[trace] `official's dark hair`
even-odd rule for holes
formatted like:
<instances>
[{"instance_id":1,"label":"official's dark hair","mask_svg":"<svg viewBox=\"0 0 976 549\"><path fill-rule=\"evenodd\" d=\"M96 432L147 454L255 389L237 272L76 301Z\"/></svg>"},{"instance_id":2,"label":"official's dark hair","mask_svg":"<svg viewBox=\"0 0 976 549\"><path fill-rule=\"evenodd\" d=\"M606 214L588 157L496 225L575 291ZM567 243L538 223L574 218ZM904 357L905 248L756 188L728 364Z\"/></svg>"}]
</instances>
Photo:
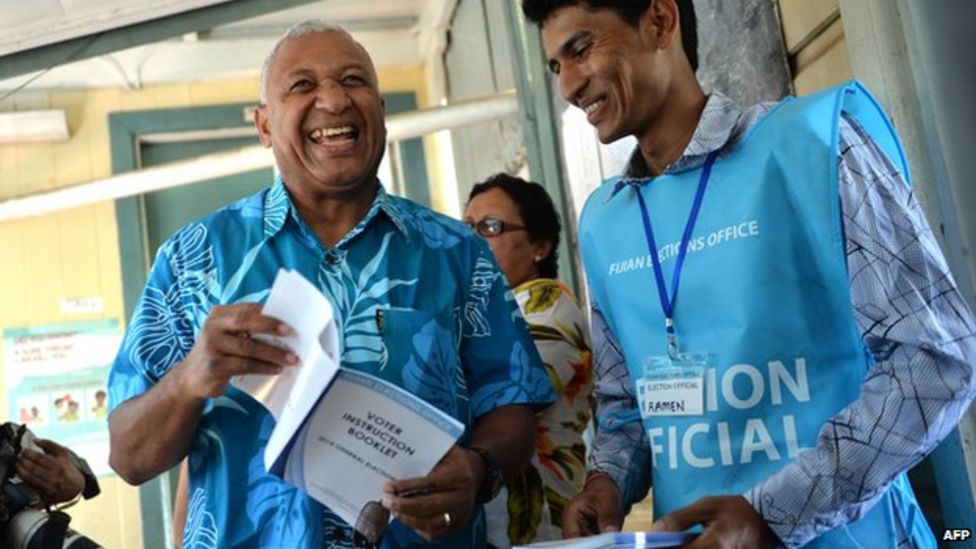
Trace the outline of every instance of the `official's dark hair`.
<instances>
[{"instance_id":1,"label":"official's dark hair","mask_svg":"<svg viewBox=\"0 0 976 549\"><path fill-rule=\"evenodd\" d=\"M526 18L541 27L554 10L567 6L579 6L589 11L593 11L606 9L616 12L622 19L637 29L641 17L650 6L653 0L522 0L521 5ZM698 45L697 26L694 8L692 0L676 0L679 12L680 26L683 48L693 71L697 71L698 65Z\"/></svg>"},{"instance_id":2,"label":"official's dark hair","mask_svg":"<svg viewBox=\"0 0 976 549\"><path fill-rule=\"evenodd\" d=\"M558 249L561 225L558 214L551 198L542 185L503 173L499 173L476 185L469 192L469 201L476 196L492 189L501 189L514 202L530 239L535 242L546 241L551 242L551 251L538 265L540 276L547 278L558 278Z\"/></svg>"}]
</instances>

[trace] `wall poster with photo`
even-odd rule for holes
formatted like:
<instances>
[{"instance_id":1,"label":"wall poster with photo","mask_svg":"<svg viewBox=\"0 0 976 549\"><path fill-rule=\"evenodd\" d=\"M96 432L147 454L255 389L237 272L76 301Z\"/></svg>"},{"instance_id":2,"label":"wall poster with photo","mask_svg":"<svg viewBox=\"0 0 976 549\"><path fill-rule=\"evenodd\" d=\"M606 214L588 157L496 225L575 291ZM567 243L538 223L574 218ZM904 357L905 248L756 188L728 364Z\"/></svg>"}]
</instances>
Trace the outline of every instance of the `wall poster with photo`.
<instances>
[{"instance_id":1,"label":"wall poster with photo","mask_svg":"<svg viewBox=\"0 0 976 549\"><path fill-rule=\"evenodd\" d=\"M6 329L3 333L3 367L9 406L8 418L27 425L38 437L50 439L70 448L86 459L94 472L100 475L112 473L108 466L107 381L110 368L122 339L121 329L117 318L46 326Z\"/></svg>"}]
</instances>

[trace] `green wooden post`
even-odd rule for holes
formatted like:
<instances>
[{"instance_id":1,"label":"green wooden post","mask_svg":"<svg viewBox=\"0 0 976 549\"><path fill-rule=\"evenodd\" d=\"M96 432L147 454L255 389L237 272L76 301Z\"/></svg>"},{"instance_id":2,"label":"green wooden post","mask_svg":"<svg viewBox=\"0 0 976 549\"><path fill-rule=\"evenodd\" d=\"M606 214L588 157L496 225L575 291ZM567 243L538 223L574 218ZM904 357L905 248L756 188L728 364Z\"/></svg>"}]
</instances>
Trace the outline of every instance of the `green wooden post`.
<instances>
[{"instance_id":1,"label":"green wooden post","mask_svg":"<svg viewBox=\"0 0 976 549\"><path fill-rule=\"evenodd\" d=\"M558 119L553 102L552 80L546 69L545 57L542 47L539 29L525 21L517 0L506 0L506 18L513 37L522 126L526 148L530 177L543 185L553 198L562 219L563 233L558 251L560 278L581 298L582 278L579 268L575 210L571 203L571 195L566 188L557 123Z\"/></svg>"}]
</instances>

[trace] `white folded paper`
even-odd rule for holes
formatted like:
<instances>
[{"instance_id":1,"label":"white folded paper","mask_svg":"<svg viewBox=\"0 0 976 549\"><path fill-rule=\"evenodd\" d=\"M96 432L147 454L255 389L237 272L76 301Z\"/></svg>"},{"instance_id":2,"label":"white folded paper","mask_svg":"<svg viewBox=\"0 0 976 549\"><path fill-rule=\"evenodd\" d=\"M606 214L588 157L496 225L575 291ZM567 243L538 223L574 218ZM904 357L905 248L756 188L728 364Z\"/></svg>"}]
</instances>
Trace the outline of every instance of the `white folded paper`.
<instances>
[{"instance_id":1,"label":"white folded paper","mask_svg":"<svg viewBox=\"0 0 976 549\"><path fill-rule=\"evenodd\" d=\"M295 271L280 269L276 277L261 314L281 320L293 328L293 334L285 337L255 334L254 338L291 350L301 359L298 367L286 367L282 373L274 376L256 375L235 376L230 383L250 395L264 405L276 419L277 423L265 451L264 460L266 468L271 468L337 373L340 353L338 336L339 329L331 302L311 283Z\"/></svg>"}]
</instances>

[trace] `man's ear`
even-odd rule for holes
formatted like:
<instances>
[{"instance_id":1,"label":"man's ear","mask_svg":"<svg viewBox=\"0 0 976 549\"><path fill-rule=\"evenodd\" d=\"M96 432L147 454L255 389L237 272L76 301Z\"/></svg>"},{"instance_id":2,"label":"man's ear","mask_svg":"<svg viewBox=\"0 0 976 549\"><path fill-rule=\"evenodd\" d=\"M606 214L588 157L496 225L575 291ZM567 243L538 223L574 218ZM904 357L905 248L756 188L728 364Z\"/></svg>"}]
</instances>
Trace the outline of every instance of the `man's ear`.
<instances>
[{"instance_id":1,"label":"man's ear","mask_svg":"<svg viewBox=\"0 0 976 549\"><path fill-rule=\"evenodd\" d=\"M679 13L676 0L652 0L651 4L641 17L640 24L641 37L647 45L652 45L657 49L665 50L670 47L678 36L680 26L679 21Z\"/></svg>"},{"instance_id":2,"label":"man's ear","mask_svg":"<svg viewBox=\"0 0 976 549\"><path fill-rule=\"evenodd\" d=\"M259 135L260 141L266 148L272 146L269 115L267 105L261 104L263 105L258 105L254 112L254 123Z\"/></svg>"}]
</instances>

